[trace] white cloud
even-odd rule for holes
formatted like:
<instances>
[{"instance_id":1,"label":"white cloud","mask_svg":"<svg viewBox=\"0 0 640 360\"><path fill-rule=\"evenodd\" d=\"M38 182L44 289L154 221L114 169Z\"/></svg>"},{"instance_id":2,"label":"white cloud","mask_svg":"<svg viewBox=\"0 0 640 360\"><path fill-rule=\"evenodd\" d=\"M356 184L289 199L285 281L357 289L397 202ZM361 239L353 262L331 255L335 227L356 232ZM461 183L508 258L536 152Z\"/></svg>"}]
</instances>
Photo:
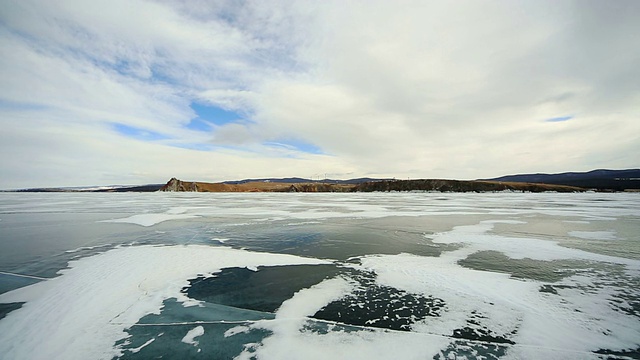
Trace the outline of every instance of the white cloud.
<instances>
[{"instance_id":1,"label":"white cloud","mask_svg":"<svg viewBox=\"0 0 640 360\"><path fill-rule=\"evenodd\" d=\"M1 187L102 184L108 176L116 183L160 182L171 176L213 180L266 176L306 176L324 172L360 176L479 178L519 172L562 171L638 167L640 98L640 44L635 40L640 24L636 20L640 7L636 1L599 2L403 1L246 2L226 1L46 1L0 1L0 123L3 128L2 150L16 155L0 161L5 174ZM213 127L211 134L185 128L196 114L189 106L194 100L243 114L243 122ZM114 131L114 122L169 137L164 140L137 140ZM327 155L306 154L290 146L272 146L283 139L295 139L320 147ZM573 115L573 119L556 124L544 120ZM212 151L186 150L208 144Z\"/></svg>"}]
</instances>

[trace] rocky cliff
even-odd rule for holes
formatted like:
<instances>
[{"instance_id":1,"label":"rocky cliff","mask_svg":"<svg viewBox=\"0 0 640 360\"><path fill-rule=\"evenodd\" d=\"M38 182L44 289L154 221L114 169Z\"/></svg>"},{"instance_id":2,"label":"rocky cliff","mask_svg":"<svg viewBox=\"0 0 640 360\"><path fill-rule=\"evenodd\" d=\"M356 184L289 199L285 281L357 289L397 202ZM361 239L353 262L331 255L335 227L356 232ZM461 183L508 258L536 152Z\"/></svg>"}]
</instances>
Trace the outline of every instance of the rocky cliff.
<instances>
[{"instance_id":1,"label":"rocky cliff","mask_svg":"<svg viewBox=\"0 0 640 360\"><path fill-rule=\"evenodd\" d=\"M198 190L197 184L194 182L186 182L179 180L174 177L169 180L159 191L171 192L186 191L193 191L197 192Z\"/></svg>"}]
</instances>

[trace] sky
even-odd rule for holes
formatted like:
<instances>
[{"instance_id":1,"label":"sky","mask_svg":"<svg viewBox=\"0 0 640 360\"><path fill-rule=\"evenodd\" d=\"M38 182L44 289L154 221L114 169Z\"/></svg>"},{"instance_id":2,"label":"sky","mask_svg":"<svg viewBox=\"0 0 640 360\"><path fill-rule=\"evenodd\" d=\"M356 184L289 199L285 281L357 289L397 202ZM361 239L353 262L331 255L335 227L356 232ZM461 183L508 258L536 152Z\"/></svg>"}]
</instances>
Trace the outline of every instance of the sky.
<instances>
[{"instance_id":1,"label":"sky","mask_svg":"<svg viewBox=\"0 0 640 360\"><path fill-rule=\"evenodd\" d=\"M170 177L195 181L216 181L268 177L340 178L373 177L474 179L521 173L583 171L601 168L640 168L640 1L540 0L367 1L79 0L0 0L0 189L55 186L165 183Z\"/></svg>"}]
</instances>

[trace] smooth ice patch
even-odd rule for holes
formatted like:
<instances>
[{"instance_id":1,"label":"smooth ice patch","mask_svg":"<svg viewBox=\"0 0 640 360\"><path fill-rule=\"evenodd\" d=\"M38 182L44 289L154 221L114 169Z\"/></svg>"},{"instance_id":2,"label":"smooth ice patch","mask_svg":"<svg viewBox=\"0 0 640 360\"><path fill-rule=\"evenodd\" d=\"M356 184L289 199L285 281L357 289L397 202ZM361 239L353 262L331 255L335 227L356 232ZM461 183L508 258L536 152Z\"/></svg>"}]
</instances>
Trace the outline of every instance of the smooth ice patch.
<instances>
[{"instance_id":1,"label":"smooth ice patch","mask_svg":"<svg viewBox=\"0 0 640 360\"><path fill-rule=\"evenodd\" d=\"M124 330L134 324L145 315L159 313L165 299L175 298L182 302L189 300L180 290L189 284L188 280L203 274L215 272L227 267L249 267L304 264L326 264L328 261L281 254L259 253L235 249L197 245L180 246L151 246L121 247L99 254L70 262L69 268L60 271L61 276L0 295L0 303L26 302L23 307L8 314L0 323L0 354L6 359L111 359L122 354L122 349L112 347L117 341L128 336Z\"/></svg>"},{"instance_id":2,"label":"smooth ice patch","mask_svg":"<svg viewBox=\"0 0 640 360\"><path fill-rule=\"evenodd\" d=\"M181 341L184 343L196 346L198 345L198 341L194 339L198 337L204 335L205 332L203 326L198 326L188 331L188 333L183 337Z\"/></svg>"}]
</instances>

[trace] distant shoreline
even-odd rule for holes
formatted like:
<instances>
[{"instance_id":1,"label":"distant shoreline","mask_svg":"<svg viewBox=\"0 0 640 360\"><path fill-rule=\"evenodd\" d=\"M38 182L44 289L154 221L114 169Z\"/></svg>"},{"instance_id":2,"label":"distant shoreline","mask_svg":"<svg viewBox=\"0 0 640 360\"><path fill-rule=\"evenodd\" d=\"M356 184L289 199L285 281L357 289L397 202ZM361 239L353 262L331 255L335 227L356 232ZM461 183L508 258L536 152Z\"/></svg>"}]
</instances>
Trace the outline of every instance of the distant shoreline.
<instances>
[{"instance_id":1,"label":"distant shoreline","mask_svg":"<svg viewBox=\"0 0 640 360\"><path fill-rule=\"evenodd\" d=\"M359 178L344 180L329 179L317 180L293 177L289 178L271 178L238 180L213 183L208 182L184 181L172 178L165 184L125 185L72 187L54 187L7 190L1 192L152 192L159 191L224 192L378 192L401 191L460 192L493 192L504 191L527 192L582 192L586 191L607 192L640 192L640 169L613 170L600 169L587 172L572 172L553 174L540 173L511 175L488 179L468 180L433 179L411 179L403 180L391 179Z\"/></svg>"},{"instance_id":2,"label":"distant shoreline","mask_svg":"<svg viewBox=\"0 0 640 360\"><path fill-rule=\"evenodd\" d=\"M398 192L421 191L452 192L493 192L506 191L529 192L583 192L589 190L584 188L560 185L470 180L472 181L455 180L433 179L405 180L387 180L369 181L356 184L314 183L249 182L240 184L194 182L184 181L173 178L159 190L166 192L338 192L342 193L355 192Z\"/></svg>"}]
</instances>

